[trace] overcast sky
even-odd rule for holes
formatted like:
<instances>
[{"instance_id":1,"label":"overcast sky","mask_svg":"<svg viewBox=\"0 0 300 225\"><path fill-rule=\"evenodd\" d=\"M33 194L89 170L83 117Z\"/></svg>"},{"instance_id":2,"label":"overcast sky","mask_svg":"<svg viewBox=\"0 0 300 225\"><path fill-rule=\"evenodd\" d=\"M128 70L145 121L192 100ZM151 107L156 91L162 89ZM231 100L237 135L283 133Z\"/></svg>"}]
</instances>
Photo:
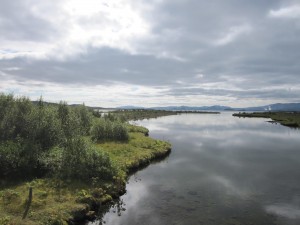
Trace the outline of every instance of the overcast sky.
<instances>
[{"instance_id":1,"label":"overcast sky","mask_svg":"<svg viewBox=\"0 0 300 225\"><path fill-rule=\"evenodd\" d=\"M62 99L70 103L80 103L84 102L88 105L105 107L126 105L147 106L174 105L193 105L198 106L219 104L237 107L260 105L281 102L300 102L300 0L294 0L178 0L51 0L46 1L34 0L0 0L0 92L28 96L35 101L41 94L45 100L56 102Z\"/></svg>"}]
</instances>

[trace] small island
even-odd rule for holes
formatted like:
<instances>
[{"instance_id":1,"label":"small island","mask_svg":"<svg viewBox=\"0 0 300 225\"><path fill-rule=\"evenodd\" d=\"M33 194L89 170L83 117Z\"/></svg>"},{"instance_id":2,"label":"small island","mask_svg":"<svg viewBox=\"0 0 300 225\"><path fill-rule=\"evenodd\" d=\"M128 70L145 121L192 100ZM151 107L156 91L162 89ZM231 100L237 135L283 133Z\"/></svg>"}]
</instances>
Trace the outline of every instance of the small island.
<instances>
[{"instance_id":1,"label":"small island","mask_svg":"<svg viewBox=\"0 0 300 225\"><path fill-rule=\"evenodd\" d=\"M155 117L172 114L173 112L158 111L146 112L139 114L131 112L126 114L122 113L107 113L103 115L84 105L68 106L65 101L58 104L48 104L41 99L33 103L27 97L15 97L11 95L0 94L0 215L0 225L10 224L23 225L46 224L50 225L59 224L79 224L85 220L94 218L98 210L116 198L125 193L125 185L130 172L145 166L154 160L166 157L170 153L171 147L170 143L148 137L149 132L146 128L129 124L127 120Z\"/></svg>"},{"instance_id":2,"label":"small island","mask_svg":"<svg viewBox=\"0 0 300 225\"><path fill-rule=\"evenodd\" d=\"M238 113L234 113L233 116L240 117L259 118L269 118L273 120L269 122L277 122L281 124L282 125L290 127L299 128L300 126L300 112L256 112L248 113L244 112L240 112Z\"/></svg>"}]
</instances>

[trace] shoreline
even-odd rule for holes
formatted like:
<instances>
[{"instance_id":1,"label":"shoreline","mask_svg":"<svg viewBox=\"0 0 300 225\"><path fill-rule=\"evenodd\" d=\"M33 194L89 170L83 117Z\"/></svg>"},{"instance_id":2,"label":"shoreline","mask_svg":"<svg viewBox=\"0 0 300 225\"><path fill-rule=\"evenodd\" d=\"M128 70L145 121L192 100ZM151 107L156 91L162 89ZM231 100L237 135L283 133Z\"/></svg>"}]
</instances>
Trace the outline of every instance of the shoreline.
<instances>
[{"instance_id":1,"label":"shoreline","mask_svg":"<svg viewBox=\"0 0 300 225\"><path fill-rule=\"evenodd\" d=\"M104 207L109 206L109 204L113 203L113 201L119 198L126 193L126 181L121 184L121 189L116 193L117 192L106 193L112 197L113 198L104 199L104 201L100 202L96 201L92 201L89 206L92 207L90 211L86 213L86 214L83 218L79 218L76 220L72 220L68 221L70 225L71 224L76 225L81 225L83 221L84 222L91 221L97 219L97 213L92 213L98 211L99 214L100 210L100 207ZM143 158L137 159L139 160L134 163L129 165L126 165L126 180L128 180L131 175L138 171L146 168L152 163L158 161L160 161L166 158L170 155L171 151L171 145L166 148L158 151L152 152L151 156L148 158ZM160 141L160 140L149 137L149 131L146 127L138 126L134 126L140 128L145 137L155 141ZM106 213L105 211L103 215ZM146 128L147 132L145 130Z\"/></svg>"},{"instance_id":2,"label":"shoreline","mask_svg":"<svg viewBox=\"0 0 300 225\"><path fill-rule=\"evenodd\" d=\"M95 201L91 203L94 207L95 208L91 211L85 213L87 214L82 217L83 218L78 218L78 220L72 220L68 221L68 224L77 225L85 225L88 221L92 222L99 219L101 220L103 216L107 213L116 200L125 194L126 194L126 182L124 188L124 189L119 192L119 193L112 195L112 199L102 202L99 205L99 202ZM141 170L145 169L153 163L158 162L160 162L164 160L170 155L171 151L171 149L167 149L166 152L158 154L149 160L147 161L140 161L140 165L135 165L129 168L128 169L127 179L128 179L137 172ZM104 207L101 211L100 207Z\"/></svg>"}]
</instances>

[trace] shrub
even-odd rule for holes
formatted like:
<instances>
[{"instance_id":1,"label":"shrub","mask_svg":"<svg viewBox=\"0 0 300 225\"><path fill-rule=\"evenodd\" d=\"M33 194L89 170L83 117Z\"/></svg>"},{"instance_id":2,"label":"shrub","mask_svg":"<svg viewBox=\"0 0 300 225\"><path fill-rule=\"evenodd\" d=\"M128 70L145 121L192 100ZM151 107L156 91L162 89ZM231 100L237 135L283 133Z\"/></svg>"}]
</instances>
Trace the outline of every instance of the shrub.
<instances>
[{"instance_id":1,"label":"shrub","mask_svg":"<svg viewBox=\"0 0 300 225\"><path fill-rule=\"evenodd\" d=\"M97 121L92 130L92 136L94 140L128 140L128 133L126 127L111 115L108 120L103 119L93 118L93 114L88 108L83 105L71 107L64 102L57 104L44 103L41 97L38 102L32 103L27 97L15 97L11 95L0 94L0 176L18 175L35 176L45 175L46 169L56 175L61 173L64 177L71 178L75 178L79 177L88 179L93 176L97 176L105 178L111 177L114 171L108 156L92 148L90 143L83 140L80 136L85 135L89 135L93 120Z\"/></svg>"},{"instance_id":2,"label":"shrub","mask_svg":"<svg viewBox=\"0 0 300 225\"><path fill-rule=\"evenodd\" d=\"M127 128L125 124L117 121L115 122L111 122L113 121L102 119L100 119L95 122L93 126L92 125L91 134L92 140L97 141L112 140L123 141L127 141L129 138L129 136Z\"/></svg>"},{"instance_id":3,"label":"shrub","mask_svg":"<svg viewBox=\"0 0 300 225\"><path fill-rule=\"evenodd\" d=\"M62 179L78 179L82 180L91 181L93 177L97 177L103 180L112 179L116 175L117 171L110 160L109 156L101 151L94 148L92 144L82 138L76 138L68 140L64 148L60 148L56 147L52 149L48 155L44 155L42 160L44 164L55 177Z\"/></svg>"},{"instance_id":4,"label":"shrub","mask_svg":"<svg viewBox=\"0 0 300 225\"><path fill-rule=\"evenodd\" d=\"M20 147L19 143L15 143L11 141L9 141L0 144L0 175L2 176L6 176L17 171L18 170L21 156L21 145Z\"/></svg>"},{"instance_id":5,"label":"shrub","mask_svg":"<svg viewBox=\"0 0 300 225\"><path fill-rule=\"evenodd\" d=\"M82 135L86 135L89 134L90 129L92 124L93 115L92 112L90 112L88 108L83 104L83 105L76 106L74 109L74 111L76 115L79 119L79 123L80 131Z\"/></svg>"},{"instance_id":6,"label":"shrub","mask_svg":"<svg viewBox=\"0 0 300 225\"><path fill-rule=\"evenodd\" d=\"M113 124L113 135L114 135L113 139L121 141L127 141L129 138L129 136L127 128L125 125L119 122Z\"/></svg>"}]
</instances>

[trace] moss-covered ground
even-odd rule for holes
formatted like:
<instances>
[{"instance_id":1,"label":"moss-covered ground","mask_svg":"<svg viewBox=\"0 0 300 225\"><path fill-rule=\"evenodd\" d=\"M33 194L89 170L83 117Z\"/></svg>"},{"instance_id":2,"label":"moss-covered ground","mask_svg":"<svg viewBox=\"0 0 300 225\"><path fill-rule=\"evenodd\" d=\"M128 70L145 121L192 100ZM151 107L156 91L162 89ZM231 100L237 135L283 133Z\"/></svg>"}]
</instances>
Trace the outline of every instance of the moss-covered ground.
<instances>
[{"instance_id":1,"label":"moss-covered ground","mask_svg":"<svg viewBox=\"0 0 300 225\"><path fill-rule=\"evenodd\" d=\"M0 194L0 225L32 225L43 224L47 225L72 224L79 224L78 221L89 218L93 218L95 211L108 202L124 193L125 189L126 180L131 170L144 166L153 160L167 155L170 151L171 147L168 142L153 139L147 136L149 131L143 127L128 125L129 133L129 141L125 142L108 141L94 144L98 149L107 152L113 162L118 168L120 176L111 181L104 182L98 179L93 180L92 184L71 180L56 180L52 178L35 179L27 181L1 181ZM33 187L33 196L28 215L27 214L26 219L22 219L28 199L28 193L29 187Z\"/></svg>"}]
</instances>

